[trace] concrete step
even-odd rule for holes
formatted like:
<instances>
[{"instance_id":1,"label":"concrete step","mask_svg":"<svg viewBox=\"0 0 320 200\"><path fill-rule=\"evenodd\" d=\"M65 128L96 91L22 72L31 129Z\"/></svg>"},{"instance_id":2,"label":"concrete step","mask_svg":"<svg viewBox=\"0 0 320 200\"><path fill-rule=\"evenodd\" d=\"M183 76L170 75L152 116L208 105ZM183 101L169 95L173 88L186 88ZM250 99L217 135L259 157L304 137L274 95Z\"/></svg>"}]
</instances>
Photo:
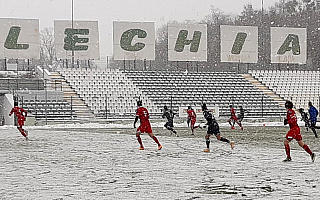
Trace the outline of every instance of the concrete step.
<instances>
[{"instance_id":1,"label":"concrete step","mask_svg":"<svg viewBox=\"0 0 320 200\"><path fill-rule=\"evenodd\" d=\"M85 103L79 96L75 91L75 90L71 88L71 87L61 75L57 72L52 72L51 75L53 85L55 81L59 81L62 83L62 87L61 87L64 94L63 96L65 100L72 104L73 110L74 110L77 117L77 118L82 119L95 119L95 116ZM71 96L72 98L72 103L71 101Z\"/></svg>"},{"instance_id":2,"label":"concrete step","mask_svg":"<svg viewBox=\"0 0 320 200\"><path fill-rule=\"evenodd\" d=\"M261 82L257 80L249 74L243 74L242 77L243 77L250 82L257 88L263 92L265 94L271 98L276 102L277 102L280 107L284 107L285 101L280 96L276 94L267 87L261 83Z\"/></svg>"}]
</instances>

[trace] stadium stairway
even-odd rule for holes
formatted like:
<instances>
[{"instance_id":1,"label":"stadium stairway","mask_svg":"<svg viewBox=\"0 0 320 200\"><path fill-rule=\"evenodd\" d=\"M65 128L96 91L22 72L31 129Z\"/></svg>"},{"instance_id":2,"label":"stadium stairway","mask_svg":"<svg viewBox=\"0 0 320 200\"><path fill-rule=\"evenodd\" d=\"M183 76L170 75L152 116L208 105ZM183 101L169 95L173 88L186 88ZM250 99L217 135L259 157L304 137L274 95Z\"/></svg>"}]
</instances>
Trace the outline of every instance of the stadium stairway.
<instances>
[{"instance_id":1,"label":"stadium stairway","mask_svg":"<svg viewBox=\"0 0 320 200\"><path fill-rule=\"evenodd\" d=\"M280 97L280 96L276 94L271 90L259 81L253 77L249 74L242 74L242 78L243 77L254 85L254 87L255 87L262 91L263 93L271 98L279 104L279 106L284 107L285 101L285 100Z\"/></svg>"},{"instance_id":2,"label":"stadium stairway","mask_svg":"<svg viewBox=\"0 0 320 200\"><path fill-rule=\"evenodd\" d=\"M71 100L72 102L72 107L75 112L77 119L95 119L95 117L91 110L88 107L75 91L65 79L57 72L51 72L51 85L52 89L56 89L60 89L61 88L64 93L64 100L65 100L71 104ZM61 85L57 87L57 82Z\"/></svg>"}]
</instances>

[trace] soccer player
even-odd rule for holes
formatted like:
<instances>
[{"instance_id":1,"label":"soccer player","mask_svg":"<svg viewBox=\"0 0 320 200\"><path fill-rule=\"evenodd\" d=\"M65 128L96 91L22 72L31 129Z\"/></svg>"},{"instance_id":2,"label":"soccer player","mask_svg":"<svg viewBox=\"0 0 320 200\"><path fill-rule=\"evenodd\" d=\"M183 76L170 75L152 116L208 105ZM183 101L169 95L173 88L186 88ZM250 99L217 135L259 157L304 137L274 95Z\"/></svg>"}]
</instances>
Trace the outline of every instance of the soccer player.
<instances>
[{"instance_id":1,"label":"soccer player","mask_svg":"<svg viewBox=\"0 0 320 200\"><path fill-rule=\"evenodd\" d=\"M27 115L27 111L20 107L19 108L17 102L15 102L14 106L9 114L10 117L13 113L14 113L17 118L17 128L20 132L26 139L27 141L28 139L28 131L24 129L23 130L24 123L26 119Z\"/></svg>"},{"instance_id":2,"label":"soccer player","mask_svg":"<svg viewBox=\"0 0 320 200\"><path fill-rule=\"evenodd\" d=\"M308 116L308 115L306 112L305 113L303 108L299 108L298 110L301 116L301 120L305 122L305 126L308 132L308 128L310 128L310 122Z\"/></svg>"},{"instance_id":3,"label":"soccer player","mask_svg":"<svg viewBox=\"0 0 320 200\"><path fill-rule=\"evenodd\" d=\"M188 113L187 122L188 125L189 127L189 123L191 128L192 134L193 136L194 134L194 130L200 126L195 126L196 118L196 114L192 107L190 106L188 106L187 115ZM191 123L190 125L190 123L190 121Z\"/></svg>"},{"instance_id":4,"label":"soccer player","mask_svg":"<svg viewBox=\"0 0 320 200\"><path fill-rule=\"evenodd\" d=\"M285 162L291 161L290 151L290 147L289 144L291 140L295 139L298 143L311 157L312 162L314 162L315 158L315 155L303 141L302 138L300 131L300 129L297 123L297 117L294 110L292 109L293 107L293 103L290 101L286 101L285 106L287 113L286 119L284 121L284 125L290 124L289 125L290 129L288 132L284 141L284 144L287 157L286 158L286 159L282 161Z\"/></svg>"},{"instance_id":5,"label":"soccer player","mask_svg":"<svg viewBox=\"0 0 320 200\"><path fill-rule=\"evenodd\" d=\"M158 146L158 150L162 150L162 146L159 142L157 138L152 132L152 130L149 119L149 114L147 109L143 107L142 106L142 101L138 100L140 101L137 101L137 105L138 107L136 113L136 117L133 125L135 129L136 127L136 123L140 118L140 125L137 129L136 134L137 139L140 145L140 150L144 150L144 147L140 136L142 132L143 133L148 133L149 136L156 142Z\"/></svg>"},{"instance_id":6,"label":"soccer player","mask_svg":"<svg viewBox=\"0 0 320 200\"><path fill-rule=\"evenodd\" d=\"M234 148L234 143L232 140L231 142L227 139L220 136L220 132L218 123L217 122L213 116L210 110L208 110L206 104L203 104L202 107L203 114L207 122L206 124L208 127L207 133L205 137L206 141L206 144L207 148L203 151L206 152L210 152L210 136L214 134L216 136L217 140L225 142L230 144L232 149Z\"/></svg>"},{"instance_id":7,"label":"soccer player","mask_svg":"<svg viewBox=\"0 0 320 200\"><path fill-rule=\"evenodd\" d=\"M177 136L177 132L172 128L174 127L173 124L173 120L175 113L174 114L172 110L167 108L167 106L164 106L164 111L162 117L163 118L167 118L167 120L168 120L164 126L165 127L172 133L176 134Z\"/></svg>"},{"instance_id":8,"label":"soccer player","mask_svg":"<svg viewBox=\"0 0 320 200\"><path fill-rule=\"evenodd\" d=\"M242 121L243 121L245 113L247 110L243 109L243 107L241 106L239 106L240 110L239 112L240 112L238 116L237 117L240 124Z\"/></svg>"},{"instance_id":9,"label":"soccer player","mask_svg":"<svg viewBox=\"0 0 320 200\"><path fill-rule=\"evenodd\" d=\"M228 121L231 127L231 129L235 129L234 125L235 121L241 128L242 131L243 129L243 128L241 124L238 120L237 115L236 117L235 111L232 105L230 105L230 109L231 115L230 119ZM233 124L231 122L232 120Z\"/></svg>"},{"instance_id":10,"label":"soccer player","mask_svg":"<svg viewBox=\"0 0 320 200\"><path fill-rule=\"evenodd\" d=\"M317 133L315 129L320 129L320 127L316 126L318 111L312 104L312 102L310 102L308 103L309 107L309 110L308 110L310 117L310 128L313 132L316 138L318 138L318 137Z\"/></svg>"}]
</instances>

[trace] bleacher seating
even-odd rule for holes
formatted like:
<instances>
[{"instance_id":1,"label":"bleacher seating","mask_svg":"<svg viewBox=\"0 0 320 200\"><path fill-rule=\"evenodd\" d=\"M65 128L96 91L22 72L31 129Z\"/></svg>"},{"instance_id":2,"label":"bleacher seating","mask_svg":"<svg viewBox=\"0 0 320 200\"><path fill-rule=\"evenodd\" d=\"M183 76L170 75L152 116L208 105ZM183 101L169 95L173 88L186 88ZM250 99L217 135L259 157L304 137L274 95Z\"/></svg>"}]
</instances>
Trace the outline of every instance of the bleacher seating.
<instances>
[{"instance_id":1,"label":"bleacher seating","mask_svg":"<svg viewBox=\"0 0 320 200\"><path fill-rule=\"evenodd\" d=\"M26 99L22 102L20 102L20 104L28 113L32 113L36 118L37 119L42 119L46 118L53 119L69 119L74 116L75 116L69 103L65 101L57 100L31 100Z\"/></svg>"},{"instance_id":2,"label":"bleacher seating","mask_svg":"<svg viewBox=\"0 0 320 200\"><path fill-rule=\"evenodd\" d=\"M44 90L44 83L42 79L26 78L25 79L21 78L0 78L0 90L21 90L25 89L32 90Z\"/></svg>"},{"instance_id":3,"label":"bleacher seating","mask_svg":"<svg viewBox=\"0 0 320 200\"><path fill-rule=\"evenodd\" d=\"M173 107L176 111L179 106L195 105L200 106L202 102L219 107L220 116L230 116L230 110L229 105L233 105L236 108L241 105L248 110L247 116L256 117L266 116L279 117L279 115L284 115L284 109L280 107L274 100L264 94L258 89L254 87L251 83L241 76L235 73L229 72L193 72L189 73L179 72L151 71L144 72L142 71L131 71L126 73L127 77L129 77L135 85L136 85L148 96L161 108L165 105L170 105L172 100Z\"/></svg>"},{"instance_id":4,"label":"bleacher seating","mask_svg":"<svg viewBox=\"0 0 320 200\"><path fill-rule=\"evenodd\" d=\"M69 119L75 116L74 111L71 106L67 101L63 100L64 93L62 91L46 90L18 90L14 92L16 97L17 96L19 101L19 105L21 106L36 117L36 119L42 119L44 118L56 120L57 119Z\"/></svg>"},{"instance_id":5,"label":"bleacher seating","mask_svg":"<svg viewBox=\"0 0 320 200\"><path fill-rule=\"evenodd\" d=\"M240 75L230 72L196 72L186 73L182 72L152 71L120 71L116 69L104 68L61 68L60 73L77 93L86 103L96 116L100 116L106 114L106 109L109 116L113 116L122 117L133 116L136 109L136 102L140 96L144 106L148 107L149 111L154 115L160 116L164 105L170 106L172 105L174 110L177 111L179 106L195 105L199 106L204 102L211 106L219 106L220 116L226 117L230 116L229 105L233 104L236 109L241 105L248 111L247 117L276 117L283 116L285 112L284 108L279 107L278 103L253 86L250 82Z\"/></svg>"},{"instance_id":6,"label":"bleacher seating","mask_svg":"<svg viewBox=\"0 0 320 200\"><path fill-rule=\"evenodd\" d=\"M315 106L319 106L320 94L320 71L289 71L267 70L253 70L249 72L252 74L253 78L254 77L269 88L271 90L286 100L291 100L294 104L296 108L308 108L308 102L311 101Z\"/></svg>"},{"instance_id":7,"label":"bleacher seating","mask_svg":"<svg viewBox=\"0 0 320 200\"><path fill-rule=\"evenodd\" d=\"M96 68L61 68L60 73L77 93L85 102L94 113L97 116L101 116L106 114L106 109L109 117L114 116L119 117L134 116L136 108L136 102L140 97L151 113L159 113L160 111L147 96L143 95L141 91L127 78L125 74L118 70L105 68L104 69Z\"/></svg>"}]
</instances>

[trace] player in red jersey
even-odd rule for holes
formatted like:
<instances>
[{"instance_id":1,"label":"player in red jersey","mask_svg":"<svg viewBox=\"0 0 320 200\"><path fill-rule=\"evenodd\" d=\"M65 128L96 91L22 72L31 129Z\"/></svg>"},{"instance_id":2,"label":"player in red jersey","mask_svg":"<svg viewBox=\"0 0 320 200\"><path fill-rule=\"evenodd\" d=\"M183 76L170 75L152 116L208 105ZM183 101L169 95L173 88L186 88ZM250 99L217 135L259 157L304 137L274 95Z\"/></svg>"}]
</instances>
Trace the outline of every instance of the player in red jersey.
<instances>
[{"instance_id":1,"label":"player in red jersey","mask_svg":"<svg viewBox=\"0 0 320 200\"><path fill-rule=\"evenodd\" d=\"M148 133L148 134L158 145L158 150L160 150L162 149L162 145L161 145L156 137L152 132L152 130L149 119L149 114L147 109L143 107L142 106L142 101L139 100L137 103L138 108L137 108L135 121L134 122L134 128L136 128L136 123L140 118L140 125L137 129L136 136L138 141L140 145L140 150L144 150L144 147L140 136L142 132L143 133Z\"/></svg>"},{"instance_id":2,"label":"player in red jersey","mask_svg":"<svg viewBox=\"0 0 320 200\"><path fill-rule=\"evenodd\" d=\"M241 128L243 131L243 128L241 124L238 120L237 115L236 117L235 111L232 105L230 105L230 109L231 115L230 119L228 121L231 127L231 129L235 129L234 124L235 121ZM233 124L231 122L232 120Z\"/></svg>"},{"instance_id":3,"label":"player in red jersey","mask_svg":"<svg viewBox=\"0 0 320 200\"><path fill-rule=\"evenodd\" d=\"M10 113L9 114L10 117L13 113L16 115L17 119L17 128L20 132L26 139L27 141L28 139L28 131L22 128L23 125L24 127L24 123L26 119L27 115L27 111L20 107L18 107L17 103L15 103L15 107L13 108L12 109Z\"/></svg>"},{"instance_id":4,"label":"player in red jersey","mask_svg":"<svg viewBox=\"0 0 320 200\"><path fill-rule=\"evenodd\" d=\"M189 125L189 123L191 128L192 134L193 136L194 134L194 130L200 126L195 126L196 118L196 114L194 110L193 110L191 106L188 106L187 115L188 113L187 121L188 127ZM190 121L191 123L190 125L190 123Z\"/></svg>"},{"instance_id":5,"label":"player in red jersey","mask_svg":"<svg viewBox=\"0 0 320 200\"><path fill-rule=\"evenodd\" d=\"M286 101L285 106L285 107L287 110L287 115L285 120L284 121L284 125L289 124L290 129L288 132L284 141L284 144L287 157L284 161L283 159L284 162L291 161L290 151L290 147L289 144L291 140L295 139L298 143L306 152L310 154L313 163L315 159L315 155L303 141L300 133L300 129L297 123L297 117L294 110L293 109L293 103L290 101Z\"/></svg>"}]
</instances>

